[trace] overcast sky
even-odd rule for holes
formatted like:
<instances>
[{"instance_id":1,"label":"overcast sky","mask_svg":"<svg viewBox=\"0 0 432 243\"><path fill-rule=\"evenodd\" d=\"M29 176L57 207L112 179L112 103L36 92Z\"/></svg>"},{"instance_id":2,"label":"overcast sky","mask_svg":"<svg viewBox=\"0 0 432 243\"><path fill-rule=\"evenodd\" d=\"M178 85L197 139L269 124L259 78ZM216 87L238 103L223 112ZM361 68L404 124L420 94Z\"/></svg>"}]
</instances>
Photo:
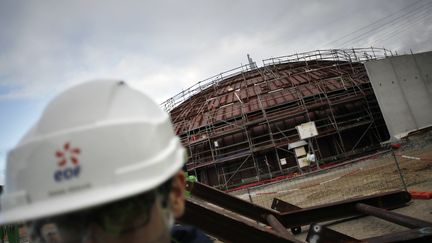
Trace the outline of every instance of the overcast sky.
<instances>
[{"instance_id":1,"label":"overcast sky","mask_svg":"<svg viewBox=\"0 0 432 243\"><path fill-rule=\"evenodd\" d=\"M62 90L79 82L97 78L122 79L161 102L198 81L248 62L245 55L250 54L260 67L262 59L310 50L349 47L383 47L403 53L411 49L415 52L432 50L432 0L405 1L399 0L373 0L279 1L233 0L159 1L86 1L82 0L68 1L53 0L36 1L0 0L0 7L0 172L8 149L13 147L25 132L36 120L49 99Z\"/></svg>"}]
</instances>

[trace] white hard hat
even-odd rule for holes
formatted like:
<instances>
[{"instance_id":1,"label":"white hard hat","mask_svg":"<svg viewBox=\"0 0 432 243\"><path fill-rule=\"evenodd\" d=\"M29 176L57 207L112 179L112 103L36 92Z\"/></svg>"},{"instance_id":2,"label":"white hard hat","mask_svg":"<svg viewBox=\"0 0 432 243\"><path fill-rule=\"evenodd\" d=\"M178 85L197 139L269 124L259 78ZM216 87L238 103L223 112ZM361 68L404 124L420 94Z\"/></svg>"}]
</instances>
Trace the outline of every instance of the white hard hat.
<instances>
[{"instance_id":1,"label":"white hard hat","mask_svg":"<svg viewBox=\"0 0 432 243\"><path fill-rule=\"evenodd\" d=\"M155 188L173 176L184 164L185 152L173 130L168 114L162 111L158 105L145 95L131 88L121 81L92 81L77 86L65 91L48 104L41 118L21 140L15 148L8 153L7 160L5 190L1 198L0 224L30 220L70 212L106 203L141 193Z\"/></svg>"}]
</instances>

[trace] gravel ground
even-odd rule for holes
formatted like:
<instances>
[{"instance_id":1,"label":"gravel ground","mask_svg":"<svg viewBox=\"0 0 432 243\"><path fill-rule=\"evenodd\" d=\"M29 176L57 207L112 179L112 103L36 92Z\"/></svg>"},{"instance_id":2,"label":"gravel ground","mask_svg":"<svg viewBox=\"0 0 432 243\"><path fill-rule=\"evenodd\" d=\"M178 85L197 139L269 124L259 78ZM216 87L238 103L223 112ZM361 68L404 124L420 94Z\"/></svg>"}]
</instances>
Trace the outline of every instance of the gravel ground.
<instances>
[{"instance_id":1,"label":"gravel ground","mask_svg":"<svg viewBox=\"0 0 432 243\"><path fill-rule=\"evenodd\" d=\"M394 160L390 153L379 158L369 159L342 167L329 169L323 174L308 176L301 178L284 181L270 185L250 189L251 196L254 203L270 208L273 197L276 197L300 207L308 207L355 197L371 195L377 193L399 189L403 189L404 187ZM398 157L401 172L407 185L414 188L422 183L432 180L432 162L408 159ZM429 146L428 152L420 153L410 153L405 151L404 155L424 157L432 157L432 146ZM236 195L246 200L250 200L247 192Z\"/></svg>"},{"instance_id":2,"label":"gravel ground","mask_svg":"<svg viewBox=\"0 0 432 243\"><path fill-rule=\"evenodd\" d=\"M329 169L322 173L279 182L249 189L253 202L266 207L270 207L272 200L276 197L295 205L302 207L308 207L360 196L364 196L387 191L404 188L393 155L389 152L347 165L341 167ZM409 191L423 191L432 192L432 130L425 133L414 135L403 141L401 149L395 151L401 172ZM407 228L373 217L364 217L349 221L331 225L330 228L358 239L362 239L407 230ZM407 206L393 211L409 216L432 222L432 200L412 200ZM249 201L248 191L233 192L233 194ZM308 227L303 227L303 233L297 236L300 240L305 240ZM421 158L421 160L403 157L401 155Z\"/></svg>"},{"instance_id":3,"label":"gravel ground","mask_svg":"<svg viewBox=\"0 0 432 243\"><path fill-rule=\"evenodd\" d=\"M362 239L408 230L408 228L379 219L379 218L368 216L329 226L329 228L358 239ZM405 207L391 211L430 222L432 222L432 200L413 200ZM409 190L413 189L420 190L418 189L432 191L432 181L421 183L415 186L409 188ZM303 233L295 237L304 241L307 235L308 227L302 227Z\"/></svg>"}]
</instances>

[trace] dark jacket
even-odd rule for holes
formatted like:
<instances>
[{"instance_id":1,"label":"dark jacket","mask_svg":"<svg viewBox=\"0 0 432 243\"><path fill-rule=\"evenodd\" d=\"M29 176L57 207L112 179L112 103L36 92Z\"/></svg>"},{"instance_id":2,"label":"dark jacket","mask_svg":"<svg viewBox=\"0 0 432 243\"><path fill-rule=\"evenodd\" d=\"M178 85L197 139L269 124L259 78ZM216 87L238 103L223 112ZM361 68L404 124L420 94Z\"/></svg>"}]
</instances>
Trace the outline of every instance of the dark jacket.
<instances>
[{"instance_id":1,"label":"dark jacket","mask_svg":"<svg viewBox=\"0 0 432 243\"><path fill-rule=\"evenodd\" d=\"M209 243L213 242L209 237L199 230L197 228L189 226L175 225L172 229L171 234L172 238L171 242L174 243Z\"/></svg>"}]
</instances>

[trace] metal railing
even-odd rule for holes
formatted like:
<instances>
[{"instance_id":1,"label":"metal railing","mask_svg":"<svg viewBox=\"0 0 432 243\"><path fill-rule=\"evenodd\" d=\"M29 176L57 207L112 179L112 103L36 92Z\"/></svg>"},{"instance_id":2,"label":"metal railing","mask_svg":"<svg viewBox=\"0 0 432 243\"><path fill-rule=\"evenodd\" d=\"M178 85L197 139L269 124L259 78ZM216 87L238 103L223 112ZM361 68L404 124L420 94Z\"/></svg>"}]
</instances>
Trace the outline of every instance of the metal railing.
<instances>
[{"instance_id":1,"label":"metal railing","mask_svg":"<svg viewBox=\"0 0 432 243\"><path fill-rule=\"evenodd\" d=\"M206 79L200 81L186 89L178 93L172 97L161 103L163 109L168 112L170 111L185 101L192 96L212 86L216 86L221 81L226 79L251 70L254 68L250 64L246 64L229 70L218 74Z\"/></svg>"},{"instance_id":2,"label":"metal railing","mask_svg":"<svg viewBox=\"0 0 432 243\"><path fill-rule=\"evenodd\" d=\"M312 61L316 60L325 61L361 62L377 59L382 59L394 55L392 51L384 48L377 48L372 47L368 48L336 49L322 50L318 50L270 58L262 60L263 66L267 66L287 63L304 62ZM256 68L256 65L246 64L218 74L200 81L176 94L172 97L161 103L162 108L166 111L169 112L182 103L194 95L211 87L216 87L222 81L235 76L252 70Z\"/></svg>"},{"instance_id":3,"label":"metal railing","mask_svg":"<svg viewBox=\"0 0 432 243\"><path fill-rule=\"evenodd\" d=\"M287 63L312 61L316 60L333 61L359 62L363 62L371 60L387 58L385 57L389 56L393 56L393 52L384 48L377 48L371 47L369 48L363 48L341 49L317 50L302 53L298 53L289 55L276 57L265 59L263 61L264 66Z\"/></svg>"}]
</instances>

